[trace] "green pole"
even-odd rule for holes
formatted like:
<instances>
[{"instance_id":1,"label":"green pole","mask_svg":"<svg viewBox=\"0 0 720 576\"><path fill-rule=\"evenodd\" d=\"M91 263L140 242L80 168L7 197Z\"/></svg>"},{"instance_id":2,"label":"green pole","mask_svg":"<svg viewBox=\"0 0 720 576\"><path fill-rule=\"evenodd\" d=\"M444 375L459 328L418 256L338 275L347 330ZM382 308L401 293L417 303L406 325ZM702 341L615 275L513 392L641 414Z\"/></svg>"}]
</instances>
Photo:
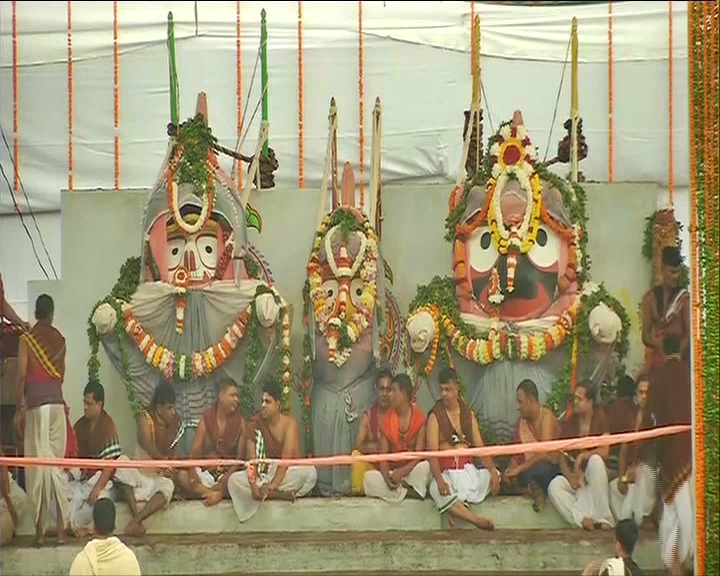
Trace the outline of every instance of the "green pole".
<instances>
[{"instance_id":1,"label":"green pole","mask_svg":"<svg viewBox=\"0 0 720 576\"><path fill-rule=\"evenodd\" d=\"M179 90L176 60L174 28L174 24L172 12L168 12L168 18L167 39L169 63L170 97L170 108L171 122L175 127L179 127Z\"/></svg>"},{"instance_id":2,"label":"green pole","mask_svg":"<svg viewBox=\"0 0 720 576\"><path fill-rule=\"evenodd\" d=\"M262 121L268 121L269 115L268 84L268 79L267 34L266 11L262 8L261 15L261 33L260 37L261 49L261 75L262 97ZM267 157L269 153L269 140L263 145L263 154Z\"/></svg>"}]
</instances>

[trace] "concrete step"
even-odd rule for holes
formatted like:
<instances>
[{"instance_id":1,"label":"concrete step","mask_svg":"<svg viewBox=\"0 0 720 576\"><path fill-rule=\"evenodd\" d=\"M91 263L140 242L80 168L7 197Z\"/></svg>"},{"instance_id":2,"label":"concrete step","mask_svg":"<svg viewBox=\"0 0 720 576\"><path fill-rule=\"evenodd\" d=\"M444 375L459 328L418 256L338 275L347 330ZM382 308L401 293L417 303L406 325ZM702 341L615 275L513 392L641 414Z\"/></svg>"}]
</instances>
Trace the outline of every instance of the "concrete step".
<instances>
[{"instance_id":1,"label":"concrete step","mask_svg":"<svg viewBox=\"0 0 720 576\"><path fill-rule=\"evenodd\" d=\"M376 499L360 497L349 498L303 498L293 503L273 501L263 503L257 514L247 522L240 524L229 499L209 509L200 501L173 502L146 522L147 532L155 534L291 532L368 531L400 530L405 531L430 531L448 528L446 519L440 516L431 500L407 500L399 504L389 504ZM567 524L549 503L540 513L533 512L529 499L521 496L496 497L472 508L480 514L491 517L497 529L524 529L547 530L567 528ZM129 508L123 503L117 503L117 529L121 531L130 519ZM18 535L33 535L35 531L29 516L25 515L19 526ZM468 525L462 527L475 529Z\"/></svg>"},{"instance_id":2,"label":"concrete step","mask_svg":"<svg viewBox=\"0 0 720 576\"><path fill-rule=\"evenodd\" d=\"M498 530L490 533L476 530L428 531L277 532L257 534L197 534L149 535L141 539L123 539L135 550L144 576L192 574L196 575L267 574L320 574L328 576L333 573L382 574L387 575L449 573L541 574L580 573L589 561L615 556L612 532L599 531L589 533L575 529L559 530ZM85 543L76 540L64 546L46 545L39 549L33 546L32 537L21 537L3 549L0 558L0 573L7 576L59 576L67 573L74 557ZM635 559L645 571L661 570L658 542L653 536L644 532L635 550Z\"/></svg>"}]
</instances>

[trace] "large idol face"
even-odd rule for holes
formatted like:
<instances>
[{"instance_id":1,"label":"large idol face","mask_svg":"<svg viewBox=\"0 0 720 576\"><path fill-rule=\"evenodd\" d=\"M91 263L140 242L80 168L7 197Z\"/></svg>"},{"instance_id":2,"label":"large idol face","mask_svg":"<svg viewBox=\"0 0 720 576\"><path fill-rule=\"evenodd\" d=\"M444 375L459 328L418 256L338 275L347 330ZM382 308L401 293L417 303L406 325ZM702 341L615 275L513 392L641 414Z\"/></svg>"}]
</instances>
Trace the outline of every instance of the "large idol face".
<instances>
[{"instance_id":1,"label":"large idol face","mask_svg":"<svg viewBox=\"0 0 720 576\"><path fill-rule=\"evenodd\" d=\"M211 281L215 276L217 264L219 259L217 225L214 221L210 221L204 229L194 234L188 234L176 226L169 225L167 235L167 264L169 277L174 279L177 274L187 274L190 285L204 285Z\"/></svg>"}]
</instances>

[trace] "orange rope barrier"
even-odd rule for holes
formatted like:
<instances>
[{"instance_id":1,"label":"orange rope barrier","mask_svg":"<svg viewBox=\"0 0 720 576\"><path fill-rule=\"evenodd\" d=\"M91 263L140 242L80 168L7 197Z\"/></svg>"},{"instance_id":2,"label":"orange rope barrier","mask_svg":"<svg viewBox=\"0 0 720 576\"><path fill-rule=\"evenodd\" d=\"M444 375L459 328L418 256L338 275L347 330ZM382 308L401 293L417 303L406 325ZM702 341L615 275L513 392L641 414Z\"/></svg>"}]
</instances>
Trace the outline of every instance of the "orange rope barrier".
<instances>
[{"instance_id":1,"label":"orange rope barrier","mask_svg":"<svg viewBox=\"0 0 720 576\"><path fill-rule=\"evenodd\" d=\"M118 0L114 0L113 5L113 91L114 121L114 186L116 190L120 190L120 141L119 134L120 112L120 87L119 64L119 41Z\"/></svg>"},{"instance_id":2,"label":"orange rope barrier","mask_svg":"<svg viewBox=\"0 0 720 576\"><path fill-rule=\"evenodd\" d=\"M550 452L577 451L651 439L691 431L691 425L674 425L636 432L617 434L610 434L532 443L519 443L506 445L436 451L427 451L403 452L387 454L358 454L308 458L243 460L239 459L212 459L162 460L163 467L176 468L230 466L240 464L280 463L287 466L300 465L328 466L349 465L358 462L406 461L436 457L469 456L473 457L504 456ZM108 460L81 458L2 457L0 459L0 465L11 467L48 466L68 468L157 468L159 460Z\"/></svg>"},{"instance_id":3,"label":"orange rope barrier","mask_svg":"<svg viewBox=\"0 0 720 576\"><path fill-rule=\"evenodd\" d=\"M241 11L240 0L236 0L236 129L238 142L242 136L242 124L243 120L242 107L242 102L243 98L242 91L242 58L241 35ZM243 185L243 173L242 164L239 164L237 172L237 183L238 189L242 189Z\"/></svg>"},{"instance_id":4,"label":"orange rope barrier","mask_svg":"<svg viewBox=\"0 0 720 576\"><path fill-rule=\"evenodd\" d=\"M358 0L358 79L359 101L359 162L360 184L360 205L365 211L365 196L364 173L365 151L364 116L364 53L363 30L363 11L362 0Z\"/></svg>"},{"instance_id":5,"label":"orange rope barrier","mask_svg":"<svg viewBox=\"0 0 720 576\"><path fill-rule=\"evenodd\" d=\"M298 0L297 4L298 16L298 30L297 34L298 48L298 185L299 189L304 189L304 72L303 49L303 32L302 9L302 1Z\"/></svg>"},{"instance_id":6,"label":"orange rope barrier","mask_svg":"<svg viewBox=\"0 0 720 576\"><path fill-rule=\"evenodd\" d=\"M72 191L74 187L73 164L74 166L74 149L73 130L74 122L73 65L72 32L72 0L67 0L67 73L68 95L68 189Z\"/></svg>"},{"instance_id":7,"label":"orange rope barrier","mask_svg":"<svg viewBox=\"0 0 720 576\"><path fill-rule=\"evenodd\" d=\"M608 1L608 180L610 183L614 182L614 90L613 35L613 21L612 0Z\"/></svg>"},{"instance_id":8,"label":"orange rope barrier","mask_svg":"<svg viewBox=\"0 0 720 576\"><path fill-rule=\"evenodd\" d=\"M18 94L19 90L18 37L17 10L17 0L12 0L12 103L13 125L13 145L14 167L14 191L18 192L20 188L19 163L19 147L19 101ZM19 211L16 199L15 201L15 208Z\"/></svg>"},{"instance_id":9,"label":"orange rope barrier","mask_svg":"<svg viewBox=\"0 0 720 576\"><path fill-rule=\"evenodd\" d=\"M674 134L673 130L674 120L673 108L674 102L673 86L674 82L673 75L673 0L668 0L668 187L669 203L672 208L674 204Z\"/></svg>"}]
</instances>

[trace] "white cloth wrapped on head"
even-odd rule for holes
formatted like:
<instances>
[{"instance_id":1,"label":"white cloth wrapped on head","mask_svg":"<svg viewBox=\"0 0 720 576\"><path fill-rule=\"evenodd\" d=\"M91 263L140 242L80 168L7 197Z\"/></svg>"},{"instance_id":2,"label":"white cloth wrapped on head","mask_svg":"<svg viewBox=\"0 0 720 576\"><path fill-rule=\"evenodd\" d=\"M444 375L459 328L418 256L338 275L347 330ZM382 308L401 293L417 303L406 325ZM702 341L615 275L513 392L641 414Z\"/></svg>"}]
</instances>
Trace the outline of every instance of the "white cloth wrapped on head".
<instances>
[{"instance_id":1,"label":"white cloth wrapped on head","mask_svg":"<svg viewBox=\"0 0 720 576\"><path fill-rule=\"evenodd\" d=\"M432 342L435 335L435 322L431 314L426 311L422 311L411 316L408 320L406 326L410 339L410 345L413 351L417 353L421 353L425 351Z\"/></svg>"},{"instance_id":2,"label":"white cloth wrapped on head","mask_svg":"<svg viewBox=\"0 0 720 576\"><path fill-rule=\"evenodd\" d=\"M96 329L99 335L104 335L109 333L114 330L117 322L117 314L115 308L108 303L106 301L96 309L92 317L92 322Z\"/></svg>"},{"instance_id":3,"label":"white cloth wrapped on head","mask_svg":"<svg viewBox=\"0 0 720 576\"><path fill-rule=\"evenodd\" d=\"M600 302L590 313L588 317L588 326L594 341L600 344L612 344L617 340L622 330L622 322L617 313L604 303Z\"/></svg>"},{"instance_id":4,"label":"white cloth wrapped on head","mask_svg":"<svg viewBox=\"0 0 720 576\"><path fill-rule=\"evenodd\" d=\"M255 302L255 308L257 316L259 322L264 328L268 328L274 324L277 320L280 312L280 307L272 293L264 293L256 297Z\"/></svg>"}]
</instances>

